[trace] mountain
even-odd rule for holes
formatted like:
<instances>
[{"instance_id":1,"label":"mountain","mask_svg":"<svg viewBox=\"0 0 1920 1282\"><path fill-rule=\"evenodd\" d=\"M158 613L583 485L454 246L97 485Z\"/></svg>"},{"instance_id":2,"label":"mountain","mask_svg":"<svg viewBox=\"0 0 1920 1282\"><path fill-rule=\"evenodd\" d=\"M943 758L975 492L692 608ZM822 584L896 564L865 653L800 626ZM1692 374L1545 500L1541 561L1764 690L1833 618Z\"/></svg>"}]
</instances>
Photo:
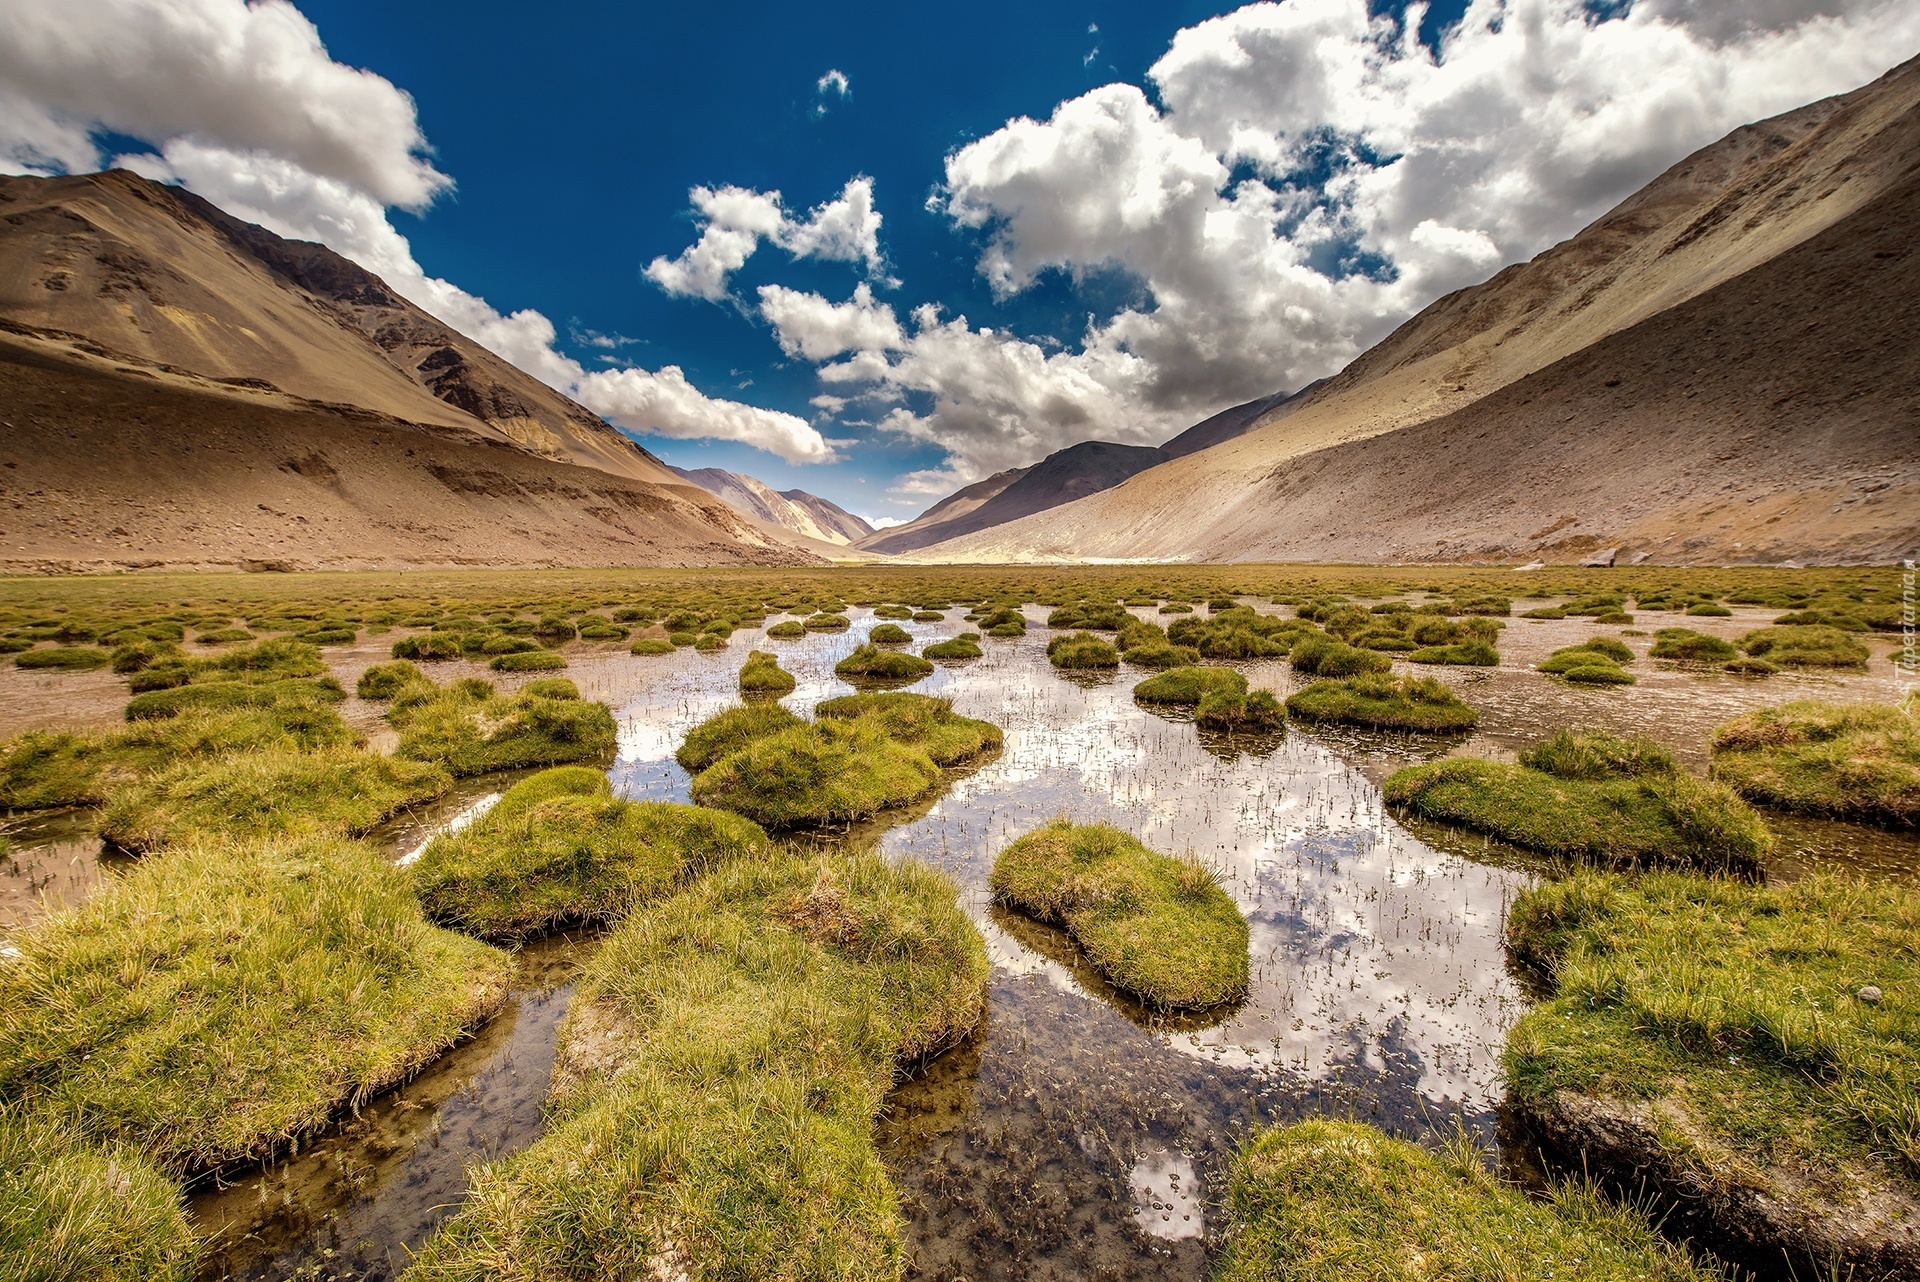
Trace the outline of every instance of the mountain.
<instances>
[{"instance_id":1,"label":"mountain","mask_svg":"<svg viewBox=\"0 0 1920 1282\"><path fill-rule=\"evenodd\" d=\"M757 519L814 540L837 545L848 545L874 533L873 527L863 519L822 498L800 489L777 491L753 477L714 468L688 470L668 465L671 471Z\"/></svg>"},{"instance_id":2,"label":"mountain","mask_svg":"<svg viewBox=\"0 0 1920 1282\"><path fill-rule=\"evenodd\" d=\"M922 538L926 532L969 514L1023 476L1029 468L1007 469L964 487L936 503L911 522L882 529L862 540L856 545L865 550L884 553L907 551L949 536L938 533Z\"/></svg>"},{"instance_id":3,"label":"mountain","mask_svg":"<svg viewBox=\"0 0 1920 1282\"><path fill-rule=\"evenodd\" d=\"M1293 393L1280 392L1220 411L1165 442L1160 448L1170 457L1183 457L1243 435L1261 423L1274 421L1283 416L1288 406L1299 407L1325 380L1319 380Z\"/></svg>"},{"instance_id":4,"label":"mountain","mask_svg":"<svg viewBox=\"0 0 1920 1282\"><path fill-rule=\"evenodd\" d=\"M1103 491L1144 470L1167 460L1169 455L1157 447L1142 447L1090 440L1058 451L1014 475L1013 479L982 500L959 512L958 493L943 501L947 514L938 522L921 525L938 507L910 526L894 527L858 545L864 550L898 554L993 527Z\"/></svg>"},{"instance_id":5,"label":"mountain","mask_svg":"<svg viewBox=\"0 0 1920 1282\"><path fill-rule=\"evenodd\" d=\"M1683 160L1567 242L1431 305L1326 382L1261 412L1244 432L1148 470L1094 496L921 550L924 559L980 560L1160 557L1202 560L1573 560L1610 548L1670 561L1881 560L1907 554L1920 537L1920 477L1911 466L1912 441L1920 438L1920 358L1909 338L1920 321L1920 261L1911 230L1920 211L1920 59L1861 89L1740 130Z\"/></svg>"},{"instance_id":6,"label":"mountain","mask_svg":"<svg viewBox=\"0 0 1920 1282\"><path fill-rule=\"evenodd\" d=\"M0 537L0 562L20 567L143 564L556 564L814 562L683 480L596 416L400 298L376 276L319 245L289 241L233 218L192 194L120 170L65 178L0 177L0 403L8 486L32 497Z\"/></svg>"}]
</instances>

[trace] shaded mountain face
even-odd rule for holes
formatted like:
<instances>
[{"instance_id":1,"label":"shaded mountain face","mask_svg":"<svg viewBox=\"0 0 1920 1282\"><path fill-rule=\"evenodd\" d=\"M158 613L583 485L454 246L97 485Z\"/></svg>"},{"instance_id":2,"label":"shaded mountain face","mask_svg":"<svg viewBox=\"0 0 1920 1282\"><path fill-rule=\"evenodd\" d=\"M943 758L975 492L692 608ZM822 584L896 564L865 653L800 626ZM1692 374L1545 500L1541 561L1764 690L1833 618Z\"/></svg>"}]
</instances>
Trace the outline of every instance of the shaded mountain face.
<instances>
[{"instance_id":1,"label":"shaded mountain face","mask_svg":"<svg viewBox=\"0 0 1920 1282\"><path fill-rule=\"evenodd\" d=\"M1259 414L1251 429L1142 473L1094 496L924 550L927 559L1158 557L1216 560L1572 559L1605 547L1672 561L1870 560L1910 554L1920 522L1910 454L1919 433L1910 303L1920 285L1911 229L1920 164L1920 59L1859 90L1739 130L1681 162L1573 238L1472 288L1438 300L1331 379Z\"/></svg>"},{"instance_id":2,"label":"shaded mountain face","mask_svg":"<svg viewBox=\"0 0 1920 1282\"><path fill-rule=\"evenodd\" d=\"M753 477L716 468L690 469L668 466L675 474L717 496L748 515L803 536L833 544L847 545L874 533L873 527L861 518L820 497L799 489L777 491Z\"/></svg>"},{"instance_id":3,"label":"shaded mountain face","mask_svg":"<svg viewBox=\"0 0 1920 1282\"><path fill-rule=\"evenodd\" d=\"M680 478L593 414L398 297L376 276L320 246L283 240L185 192L118 171L65 178L0 178L0 419L6 423L4 486L21 496L9 511L0 560L18 569L180 565L728 564L818 562Z\"/></svg>"},{"instance_id":4,"label":"shaded mountain face","mask_svg":"<svg viewBox=\"0 0 1920 1282\"><path fill-rule=\"evenodd\" d=\"M961 499L966 490L949 497L910 526L890 528L858 545L862 550L895 554L912 551L1041 512L1105 490L1171 457L1163 449L1089 441L1058 451L1019 473L1003 473L978 485L984 488L1005 475L1013 478L976 503ZM939 521L928 520L943 508L945 512Z\"/></svg>"},{"instance_id":5,"label":"shaded mountain face","mask_svg":"<svg viewBox=\"0 0 1920 1282\"><path fill-rule=\"evenodd\" d=\"M962 488L933 505L910 522L882 529L855 544L863 550L881 553L910 550L948 536L938 533L922 538L927 531L971 513L1026 474L1028 468L1006 470Z\"/></svg>"},{"instance_id":6,"label":"shaded mountain face","mask_svg":"<svg viewBox=\"0 0 1920 1282\"><path fill-rule=\"evenodd\" d=\"M391 291L380 278L320 245L291 241L232 217L195 195L122 171L56 178L0 177L0 317L38 329L69 332L112 351L219 379L256 381L311 400L354 405L410 421L465 428L483 437L509 441L531 454L655 483L675 482L663 464L589 411L466 338Z\"/></svg>"},{"instance_id":7,"label":"shaded mountain face","mask_svg":"<svg viewBox=\"0 0 1920 1282\"><path fill-rule=\"evenodd\" d=\"M1243 435L1259 424L1272 422L1283 416L1287 405L1297 407L1326 380L1319 380L1294 393L1280 392L1220 411L1165 442L1160 448L1170 457L1183 457Z\"/></svg>"}]
</instances>

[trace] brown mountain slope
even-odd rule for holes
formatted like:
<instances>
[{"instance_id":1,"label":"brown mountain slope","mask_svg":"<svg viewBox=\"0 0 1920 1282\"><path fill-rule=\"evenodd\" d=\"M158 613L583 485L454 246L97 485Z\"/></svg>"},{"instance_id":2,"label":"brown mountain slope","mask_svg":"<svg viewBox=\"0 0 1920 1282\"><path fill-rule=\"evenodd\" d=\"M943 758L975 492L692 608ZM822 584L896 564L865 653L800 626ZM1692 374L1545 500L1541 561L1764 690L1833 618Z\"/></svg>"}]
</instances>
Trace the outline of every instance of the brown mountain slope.
<instances>
[{"instance_id":1,"label":"brown mountain slope","mask_svg":"<svg viewBox=\"0 0 1920 1282\"><path fill-rule=\"evenodd\" d=\"M856 542L855 546L866 551L890 554L923 546L950 536L934 528L967 516L1020 479L1030 469L1018 468L1006 470L962 488L942 499L908 523L884 528Z\"/></svg>"},{"instance_id":2,"label":"brown mountain slope","mask_svg":"<svg viewBox=\"0 0 1920 1282\"><path fill-rule=\"evenodd\" d=\"M679 482L662 464L594 415L396 295L380 278L320 245L290 241L228 215L189 192L118 170L62 178L0 177L0 318L39 329L71 332L112 351L219 379L256 380L309 400L350 404L405 420L463 428L485 438L511 441L531 453L661 485Z\"/></svg>"},{"instance_id":3,"label":"brown mountain slope","mask_svg":"<svg viewBox=\"0 0 1920 1282\"><path fill-rule=\"evenodd\" d=\"M1888 525L1859 503L1762 528L1759 499L1746 516L1688 524L1731 486L1809 515L1828 492L1908 451L1919 430L1911 413L1912 370L1881 355L1886 339L1901 334L1900 289L1912 290L1911 225L1878 232L1887 211L1909 201L1920 164L1920 60L1859 91L1741 130L1681 163L1572 240L1430 307L1284 414L1235 439L1153 469L1093 498L922 552L927 559L1110 557L1386 559L1504 555L1646 538L1672 559L1749 559L1763 545L1785 555L1844 559L1887 555ZM1881 292L1878 307L1833 306L1855 287L1825 274L1801 251L1818 240L1827 255L1855 256L1855 239L1889 236L1858 268ZM1596 393L1561 364L1612 340L1613 368ZM1626 402L1688 426L1663 438L1638 438ZM1397 495L1359 473L1411 448ZM1484 450L1420 457L1469 425ZM1694 396L1654 375L1676 360L1692 376ZM1733 284L1709 320L1685 307ZM1820 325L1819 362L1801 364L1808 324ZM1736 372L1745 382L1710 402L1702 388ZM1836 406L1826 389L1853 387L1860 404ZM1903 486L1879 498L1878 511L1912 500ZM1755 330L1728 299L1737 299L1774 330ZM1579 449L1547 429L1563 427L1584 439ZM1519 414L1514 395L1540 406ZM1424 423L1441 434L1404 435ZM1371 451L1357 445L1392 432ZM1321 491L1349 496L1328 505Z\"/></svg>"},{"instance_id":4,"label":"brown mountain slope","mask_svg":"<svg viewBox=\"0 0 1920 1282\"><path fill-rule=\"evenodd\" d=\"M691 485L665 486L540 458L465 426L410 422L371 410L306 401L275 390L238 386L81 348L73 342L0 325L0 572L57 572L134 568L375 568L481 565L645 565L816 564L819 559L767 536L720 501Z\"/></svg>"},{"instance_id":5,"label":"brown mountain slope","mask_svg":"<svg viewBox=\"0 0 1920 1282\"><path fill-rule=\"evenodd\" d=\"M698 486L759 521L807 539L812 543L840 546L850 544L875 532L865 520L818 496L797 488L780 492L756 478L717 468L685 469L668 465L671 471L685 481Z\"/></svg>"}]
</instances>

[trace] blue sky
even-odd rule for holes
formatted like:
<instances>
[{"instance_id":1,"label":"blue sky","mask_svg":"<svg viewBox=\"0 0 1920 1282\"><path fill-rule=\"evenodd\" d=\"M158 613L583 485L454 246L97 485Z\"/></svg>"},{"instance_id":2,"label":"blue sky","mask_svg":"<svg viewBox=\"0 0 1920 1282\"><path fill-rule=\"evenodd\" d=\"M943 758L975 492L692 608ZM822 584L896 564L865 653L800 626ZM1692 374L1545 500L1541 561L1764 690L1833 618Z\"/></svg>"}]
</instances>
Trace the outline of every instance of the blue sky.
<instances>
[{"instance_id":1,"label":"blue sky","mask_svg":"<svg viewBox=\"0 0 1920 1282\"><path fill-rule=\"evenodd\" d=\"M1309 0L1244 5L1087 3L634 5L606 3L424 5L413 0L10 0L0 8L0 171L58 174L122 163L290 236L320 240L380 273L402 293L685 466L720 466L819 493L869 518L904 520L956 486L1088 438L1155 444L1217 409L1333 373L1423 305L1566 237L1678 159L1739 125L1863 83L1920 48L1920 8L1907 0L1438 0L1428 5Z\"/></svg>"}]
</instances>

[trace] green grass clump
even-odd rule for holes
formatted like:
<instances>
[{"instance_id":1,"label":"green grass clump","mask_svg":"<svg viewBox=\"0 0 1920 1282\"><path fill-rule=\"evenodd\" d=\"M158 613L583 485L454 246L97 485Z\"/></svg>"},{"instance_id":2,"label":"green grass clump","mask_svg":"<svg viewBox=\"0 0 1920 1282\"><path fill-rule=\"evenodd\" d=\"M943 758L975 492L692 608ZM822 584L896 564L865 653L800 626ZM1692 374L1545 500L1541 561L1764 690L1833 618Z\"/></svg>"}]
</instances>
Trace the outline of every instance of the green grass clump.
<instances>
[{"instance_id":1,"label":"green grass clump","mask_svg":"<svg viewBox=\"0 0 1920 1282\"><path fill-rule=\"evenodd\" d=\"M1084 602L1057 608L1050 612L1046 622L1049 629L1059 630L1116 631L1124 627L1134 617L1118 604Z\"/></svg>"},{"instance_id":2,"label":"green grass clump","mask_svg":"<svg viewBox=\"0 0 1920 1282\"><path fill-rule=\"evenodd\" d=\"M1736 675L1762 677L1775 674L1782 670L1780 666L1763 659L1743 656L1727 661L1723 666L1724 671Z\"/></svg>"},{"instance_id":3,"label":"green grass clump","mask_svg":"<svg viewBox=\"0 0 1920 1282\"><path fill-rule=\"evenodd\" d=\"M1870 657L1868 650L1845 631L1829 626L1771 626L1748 633L1739 640L1740 648L1749 655L1783 666L1820 667L1865 667Z\"/></svg>"},{"instance_id":4,"label":"green grass clump","mask_svg":"<svg viewBox=\"0 0 1920 1282\"><path fill-rule=\"evenodd\" d=\"M304 705L321 708L344 699L345 694L331 677L318 679L302 678L263 682L209 681L145 692L131 697L122 712L127 721L167 719L192 711L213 711L255 707L274 708Z\"/></svg>"},{"instance_id":5,"label":"green grass clump","mask_svg":"<svg viewBox=\"0 0 1920 1282\"><path fill-rule=\"evenodd\" d=\"M922 657L933 660L951 661L977 659L984 653L977 642L960 637L956 637L948 640L929 644L921 650Z\"/></svg>"},{"instance_id":6,"label":"green grass clump","mask_svg":"<svg viewBox=\"0 0 1920 1282\"><path fill-rule=\"evenodd\" d=\"M1385 673L1391 670L1391 660L1387 655L1370 650L1348 645L1332 637L1320 634L1311 634L1294 643L1288 656L1294 670L1310 675L1338 678L1371 673Z\"/></svg>"},{"instance_id":7,"label":"green grass clump","mask_svg":"<svg viewBox=\"0 0 1920 1282\"><path fill-rule=\"evenodd\" d=\"M570 681L536 682L513 694L502 696L487 681L467 680L430 690L422 686L409 687L407 699L396 699L388 716L400 733L396 756L441 765L458 777L500 770L588 761L607 756L615 747L617 732L611 712L602 704L580 700Z\"/></svg>"},{"instance_id":8,"label":"green grass clump","mask_svg":"<svg viewBox=\"0 0 1920 1282\"><path fill-rule=\"evenodd\" d=\"M618 921L640 903L670 892L684 880L735 859L766 855L765 833L755 824L723 812L667 803L642 803L612 799L604 775L582 767L561 767L516 783L486 815L463 831L436 837L411 871L426 916L452 928L496 942L517 942L565 926Z\"/></svg>"},{"instance_id":9,"label":"green grass clump","mask_svg":"<svg viewBox=\"0 0 1920 1282\"><path fill-rule=\"evenodd\" d=\"M1784 810L1899 827L1920 825L1920 722L1912 700L1900 705L1846 704L1804 701L1752 711L1717 728L1712 741L1712 774L1751 802Z\"/></svg>"},{"instance_id":10,"label":"green grass clump","mask_svg":"<svg viewBox=\"0 0 1920 1282\"><path fill-rule=\"evenodd\" d=\"M824 700L815 708L817 718L844 721L865 720L879 727L888 737L925 751L935 764L944 767L964 764L1002 744L1002 732L992 723L955 714L948 698L909 693L865 693Z\"/></svg>"},{"instance_id":11,"label":"green grass clump","mask_svg":"<svg viewBox=\"0 0 1920 1282\"><path fill-rule=\"evenodd\" d=\"M795 689L797 683L793 675L781 668L776 657L771 652L751 651L739 674L738 684L742 694L783 695Z\"/></svg>"},{"instance_id":12,"label":"green grass clump","mask_svg":"<svg viewBox=\"0 0 1920 1282\"><path fill-rule=\"evenodd\" d=\"M112 659L111 652L89 647L54 647L22 651L15 656L15 664L22 669L66 671L86 671L108 666Z\"/></svg>"},{"instance_id":13,"label":"green grass clump","mask_svg":"<svg viewBox=\"0 0 1920 1282\"><path fill-rule=\"evenodd\" d=\"M1500 1180L1470 1143L1458 1142L1437 1154L1355 1121L1316 1119L1264 1130L1236 1155L1229 1188L1227 1246L1214 1275L1216 1282L1490 1282L1715 1282L1719 1274L1695 1265L1632 1211L1608 1204L1585 1186L1561 1183L1540 1199Z\"/></svg>"},{"instance_id":14,"label":"green grass clump","mask_svg":"<svg viewBox=\"0 0 1920 1282\"><path fill-rule=\"evenodd\" d=\"M802 719L778 703L756 703L727 709L693 727L675 755L676 761L691 773L698 774L723 757L751 743L806 723Z\"/></svg>"},{"instance_id":15,"label":"green grass clump","mask_svg":"<svg viewBox=\"0 0 1920 1282\"><path fill-rule=\"evenodd\" d=\"M1193 647L1150 642L1129 647L1124 653L1125 661L1131 665L1155 669L1171 669L1197 665L1201 657L1199 650Z\"/></svg>"},{"instance_id":16,"label":"green grass clump","mask_svg":"<svg viewBox=\"0 0 1920 1282\"><path fill-rule=\"evenodd\" d=\"M210 837L361 836L401 811L444 794L452 785L448 773L437 764L400 759L342 745L311 751L271 747L203 759L186 759L118 786L109 792L98 828L103 838L123 850L144 852L182 841Z\"/></svg>"},{"instance_id":17,"label":"green grass clump","mask_svg":"<svg viewBox=\"0 0 1920 1282\"><path fill-rule=\"evenodd\" d=\"M1286 710L1270 691L1260 690L1237 693L1216 689L1203 696L1196 707L1195 721L1201 728L1228 733L1261 733L1277 729L1285 724Z\"/></svg>"},{"instance_id":18,"label":"green grass clump","mask_svg":"<svg viewBox=\"0 0 1920 1282\"><path fill-rule=\"evenodd\" d=\"M390 701L406 687L432 683L418 667L406 660L396 660L391 662L373 665L366 669L357 681L355 693L361 699L371 701Z\"/></svg>"},{"instance_id":19,"label":"green grass clump","mask_svg":"<svg viewBox=\"0 0 1920 1282\"><path fill-rule=\"evenodd\" d=\"M541 650L531 650L501 654L490 661L489 668L495 672L514 673L534 671L547 671L565 669L569 664L564 657L551 651Z\"/></svg>"},{"instance_id":20,"label":"green grass clump","mask_svg":"<svg viewBox=\"0 0 1920 1282\"><path fill-rule=\"evenodd\" d=\"M1702 780L1679 769L1654 745L1619 740L1600 732L1562 733L1524 754L1520 766L1459 757L1404 769L1387 778L1384 790L1387 801L1431 819L1467 827L1551 855L1615 867L1679 867L1750 875L1758 872L1774 841L1761 819L1726 785Z\"/></svg>"},{"instance_id":21,"label":"green grass clump","mask_svg":"<svg viewBox=\"0 0 1920 1282\"><path fill-rule=\"evenodd\" d=\"M933 663L919 656L904 652L884 650L873 644L863 644L836 665L834 671L841 678L856 681L910 682L918 680L936 670Z\"/></svg>"},{"instance_id":22,"label":"green grass clump","mask_svg":"<svg viewBox=\"0 0 1920 1282\"><path fill-rule=\"evenodd\" d=\"M693 649L702 653L714 652L726 648L728 636L712 632L703 632L696 636L693 642Z\"/></svg>"},{"instance_id":23,"label":"green grass clump","mask_svg":"<svg viewBox=\"0 0 1920 1282\"><path fill-rule=\"evenodd\" d=\"M1388 675L1370 674L1339 680L1317 681L1290 696L1285 703L1288 713L1309 721L1359 726L1363 728L1445 734L1463 732L1477 725L1477 713L1445 684L1433 678L1396 678Z\"/></svg>"},{"instance_id":24,"label":"green grass clump","mask_svg":"<svg viewBox=\"0 0 1920 1282\"><path fill-rule=\"evenodd\" d=\"M1567 681L1579 684L1636 684L1636 678L1619 665L1632 661L1633 651L1624 643L1608 636L1595 636L1580 644L1556 650L1537 667L1539 671L1563 676Z\"/></svg>"},{"instance_id":25,"label":"green grass clump","mask_svg":"<svg viewBox=\"0 0 1920 1282\"><path fill-rule=\"evenodd\" d=\"M1248 688L1247 680L1242 674L1230 668L1189 666L1171 669L1139 682L1133 689L1133 697L1141 703L1196 706L1210 693L1244 694Z\"/></svg>"},{"instance_id":26,"label":"green grass clump","mask_svg":"<svg viewBox=\"0 0 1920 1282\"><path fill-rule=\"evenodd\" d=\"M1858 1199L1891 1182L1910 1201L1920 1189L1920 1001L1920 893L1898 881L1854 881L1826 874L1769 886L1671 873L1625 877L1587 872L1528 891L1513 905L1506 930L1510 949L1545 976L1553 993L1511 1029L1504 1058L1510 1098L1524 1113L1556 1117L1573 1098L1597 1101L1653 1154L1656 1179L1691 1191L1711 1208L1756 1196L1817 1208L1813 1215L1775 1218L1833 1221L1843 1242L1865 1217ZM1760 1241L1762 1254L1806 1259L1804 1247ZM1870 984L1885 995L1875 1004L1857 995Z\"/></svg>"},{"instance_id":27,"label":"green grass clump","mask_svg":"<svg viewBox=\"0 0 1920 1282\"><path fill-rule=\"evenodd\" d=\"M404 874L367 847L329 838L288 843L198 843L140 863L80 905L14 938L20 954L0 968L0 1102L31 1123L43 1119L92 1144L126 1144L175 1178L267 1157L292 1140L320 1129L337 1113L408 1077L495 1009L505 996L509 965L503 953L426 924Z\"/></svg>"},{"instance_id":28,"label":"green grass clump","mask_svg":"<svg viewBox=\"0 0 1920 1282\"><path fill-rule=\"evenodd\" d=\"M626 918L587 964L567 1020L545 1134L530 1149L477 1170L467 1204L425 1244L409 1273L414 1282L483 1282L509 1273L527 1278L648 1278L667 1270L688 1279L897 1279L905 1269L900 1206L873 1140L874 1122L899 1071L966 1037L984 1015L989 964L978 932L958 906L954 884L929 869L860 857L735 862Z\"/></svg>"},{"instance_id":29,"label":"green grass clump","mask_svg":"<svg viewBox=\"0 0 1920 1282\"><path fill-rule=\"evenodd\" d=\"M456 634L444 633L427 633L403 638L393 643L390 652L392 657L397 660L432 662L453 660L462 657L463 649L460 637Z\"/></svg>"},{"instance_id":30,"label":"green grass clump","mask_svg":"<svg viewBox=\"0 0 1920 1282\"><path fill-rule=\"evenodd\" d=\"M1685 614L1692 617L1729 617L1733 614L1731 610L1715 602L1700 602L1689 606L1685 609Z\"/></svg>"},{"instance_id":31,"label":"green grass clump","mask_svg":"<svg viewBox=\"0 0 1920 1282\"><path fill-rule=\"evenodd\" d=\"M197 644L212 646L232 644L254 640L255 633L242 628L221 628L199 634L195 639Z\"/></svg>"},{"instance_id":32,"label":"green grass clump","mask_svg":"<svg viewBox=\"0 0 1920 1282\"><path fill-rule=\"evenodd\" d=\"M198 1250L176 1186L136 1152L124 1146L94 1146L76 1140L59 1126L16 1118L0 1108L0 1259L5 1277L45 1282L191 1282Z\"/></svg>"},{"instance_id":33,"label":"green grass clump","mask_svg":"<svg viewBox=\"0 0 1920 1282\"><path fill-rule=\"evenodd\" d=\"M868 636L872 643L882 645L907 644L912 641L912 636L903 628L891 623L883 623L873 628Z\"/></svg>"},{"instance_id":34,"label":"green grass clump","mask_svg":"<svg viewBox=\"0 0 1920 1282\"><path fill-rule=\"evenodd\" d=\"M693 778L691 795L697 803L734 811L770 829L852 822L917 799L940 784L941 771L926 752L892 739L867 721L823 721L798 725L752 742L720 759Z\"/></svg>"},{"instance_id":35,"label":"green grass clump","mask_svg":"<svg viewBox=\"0 0 1920 1282\"><path fill-rule=\"evenodd\" d=\"M1014 841L997 857L989 882L998 902L1064 929L1081 945L1092 965L1117 986L1162 1009L1202 1009L1243 997L1248 985L1248 926L1212 872L1193 860L1179 860L1154 852L1127 834L1106 825L1078 825L1059 819Z\"/></svg>"},{"instance_id":36,"label":"green grass clump","mask_svg":"<svg viewBox=\"0 0 1920 1282\"><path fill-rule=\"evenodd\" d=\"M911 607L900 604L882 604L874 609L874 617L885 620L907 620L912 618L914 612Z\"/></svg>"},{"instance_id":37,"label":"green grass clump","mask_svg":"<svg viewBox=\"0 0 1920 1282\"><path fill-rule=\"evenodd\" d=\"M1068 671L1095 670L1117 668L1120 659L1119 652L1112 644L1087 632L1077 632L1050 639L1047 649L1050 662L1057 668Z\"/></svg>"},{"instance_id":38,"label":"green grass clump","mask_svg":"<svg viewBox=\"0 0 1920 1282\"><path fill-rule=\"evenodd\" d=\"M843 614L824 612L808 616L802 623L803 631L820 631L824 632L845 631L850 625L850 619Z\"/></svg>"},{"instance_id":39,"label":"green grass clump","mask_svg":"<svg viewBox=\"0 0 1920 1282\"><path fill-rule=\"evenodd\" d=\"M1463 642L1419 648L1408 654L1409 661L1414 663L1477 666L1499 666L1499 653L1493 645L1484 641L1471 640Z\"/></svg>"},{"instance_id":40,"label":"green grass clump","mask_svg":"<svg viewBox=\"0 0 1920 1282\"><path fill-rule=\"evenodd\" d=\"M650 637L643 637L633 641L629 647L629 653L638 656L658 656L672 653L675 647L672 642L664 638Z\"/></svg>"},{"instance_id":41,"label":"green grass clump","mask_svg":"<svg viewBox=\"0 0 1920 1282\"><path fill-rule=\"evenodd\" d=\"M1738 651L1730 642L1686 628L1671 627L1655 630L1655 641L1649 652L1650 657L1688 663L1705 663L1722 664L1737 657Z\"/></svg>"}]
</instances>

